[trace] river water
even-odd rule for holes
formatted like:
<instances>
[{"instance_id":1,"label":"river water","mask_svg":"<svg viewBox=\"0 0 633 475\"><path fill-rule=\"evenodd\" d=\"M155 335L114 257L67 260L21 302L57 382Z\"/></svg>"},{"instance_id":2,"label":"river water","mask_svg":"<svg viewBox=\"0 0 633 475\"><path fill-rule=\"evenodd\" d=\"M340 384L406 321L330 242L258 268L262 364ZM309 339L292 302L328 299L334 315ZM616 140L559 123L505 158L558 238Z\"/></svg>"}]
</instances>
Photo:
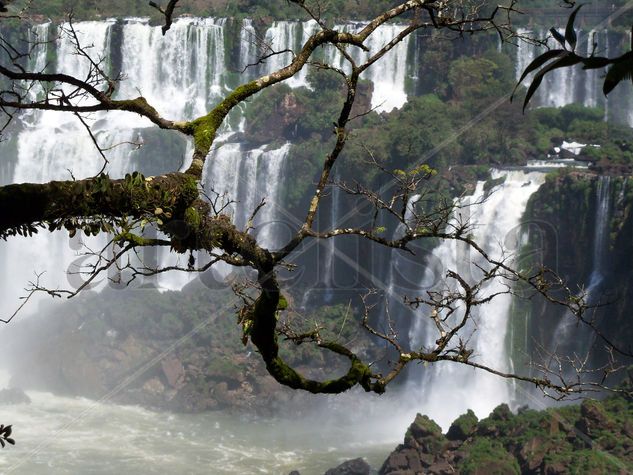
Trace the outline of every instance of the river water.
<instances>
[{"instance_id":1,"label":"river water","mask_svg":"<svg viewBox=\"0 0 633 475\"><path fill-rule=\"evenodd\" d=\"M363 456L376 470L399 441L392 432L385 434L375 422L351 425L310 417L301 420L252 418L218 412L198 414L175 414L152 411L138 407L96 402L85 398L69 398L41 392L27 392L33 403L0 407L0 422L13 425L16 445L0 451L0 472L8 474L159 474L286 474L298 469L302 475L320 474L348 459Z\"/></svg>"}]
</instances>

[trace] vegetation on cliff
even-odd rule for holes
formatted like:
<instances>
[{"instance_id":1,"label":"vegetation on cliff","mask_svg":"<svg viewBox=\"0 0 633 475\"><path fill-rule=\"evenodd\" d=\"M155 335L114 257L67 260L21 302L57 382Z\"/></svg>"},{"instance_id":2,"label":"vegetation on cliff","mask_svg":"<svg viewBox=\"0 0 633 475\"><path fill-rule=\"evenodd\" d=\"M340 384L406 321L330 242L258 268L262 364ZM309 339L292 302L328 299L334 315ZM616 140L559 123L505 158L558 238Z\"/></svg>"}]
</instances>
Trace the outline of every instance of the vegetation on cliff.
<instances>
[{"instance_id":1,"label":"vegetation on cliff","mask_svg":"<svg viewBox=\"0 0 633 475\"><path fill-rule=\"evenodd\" d=\"M408 430L404 440L386 460L378 473L385 475L405 472L439 474L443 473L474 474L545 474L628 473L633 469L633 399L620 396L613 396L601 401L588 399L579 404L539 411L522 407L514 415L506 405L498 406L488 417L479 421L471 412L456 419L445 436L433 421L419 414Z\"/></svg>"}]
</instances>

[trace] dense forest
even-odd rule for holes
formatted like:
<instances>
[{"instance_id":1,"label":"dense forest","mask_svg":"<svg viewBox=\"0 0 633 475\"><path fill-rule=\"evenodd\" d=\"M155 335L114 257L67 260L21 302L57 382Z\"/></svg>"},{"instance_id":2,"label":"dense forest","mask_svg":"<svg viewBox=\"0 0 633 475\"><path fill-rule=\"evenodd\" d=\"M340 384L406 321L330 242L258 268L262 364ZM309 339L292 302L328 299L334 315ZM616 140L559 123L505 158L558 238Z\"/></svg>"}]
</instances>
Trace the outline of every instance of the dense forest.
<instances>
[{"instance_id":1,"label":"dense forest","mask_svg":"<svg viewBox=\"0 0 633 475\"><path fill-rule=\"evenodd\" d=\"M262 0L188 0L179 5L176 14L257 19L304 19L305 12L285 0L266 1ZM73 11L76 18L85 19L132 16L148 16L160 22L160 14L148 5L147 0L131 0L124 2L113 0L42 0L32 4L29 10L32 14L48 16L52 18L61 18L69 11ZM355 0L325 0L314 4L324 18L358 20L365 20L398 3L392 0L359 1ZM514 18L518 24L529 23L550 26L548 15L535 15L534 9L547 9L549 14L559 18L565 18L565 9L557 2L549 0L520 0L516 6L517 10L526 10L526 15L517 14ZM590 3L585 10L596 9L601 11L618 8L625 4L625 0L612 0L607 6L596 2ZM631 13L627 13L614 20L614 26L626 27L630 22Z\"/></svg>"}]
</instances>

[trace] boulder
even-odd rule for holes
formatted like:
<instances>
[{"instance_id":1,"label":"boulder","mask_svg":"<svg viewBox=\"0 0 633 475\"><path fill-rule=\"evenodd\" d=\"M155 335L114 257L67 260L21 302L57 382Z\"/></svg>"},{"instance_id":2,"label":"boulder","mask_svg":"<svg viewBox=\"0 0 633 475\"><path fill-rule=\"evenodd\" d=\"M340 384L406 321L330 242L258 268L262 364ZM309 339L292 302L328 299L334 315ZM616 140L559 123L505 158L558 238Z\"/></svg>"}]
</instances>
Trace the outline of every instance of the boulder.
<instances>
[{"instance_id":1,"label":"boulder","mask_svg":"<svg viewBox=\"0 0 633 475\"><path fill-rule=\"evenodd\" d=\"M435 454L441 451L443 446L447 441L442 432L440 426L427 416L418 414L416 418L407 431L404 442L405 446L418 449L426 453Z\"/></svg>"},{"instance_id":2,"label":"boulder","mask_svg":"<svg viewBox=\"0 0 633 475\"><path fill-rule=\"evenodd\" d=\"M402 448L399 446L387 459L383 464L379 473L381 474L411 473L421 473L424 467L419 453L415 449L407 448Z\"/></svg>"},{"instance_id":3,"label":"boulder","mask_svg":"<svg viewBox=\"0 0 633 475\"><path fill-rule=\"evenodd\" d=\"M185 370L180 359L174 356L170 356L161 361L161 366L164 374L169 386L177 390L182 388L185 383Z\"/></svg>"},{"instance_id":4,"label":"boulder","mask_svg":"<svg viewBox=\"0 0 633 475\"><path fill-rule=\"evenodd\" d=\"M148 396L152 398L162 398L165 391L165 387L161 381L155 377L148 380L143 384L142 389L146 394Z\"/></svg>"},{"instance_id":5,"label":"boulder","mask_svg":"<svg viewBox=\"0 0 633 475\"><path fill-rule=\"evenodd\" d=\"M398 446L395 451L391 453L380 469L379 474L405 475L429 472L431 466L436 466L437 470L444 470L442 455L443 451L449 445L448 441L443 435L440 427L432 420L426 416L418 415L405 434L404 444Z\"/></svg>"},{"instance_id":6,"label":"boulder","mask_svg":"<svg viewBox=\"0 0 633 475\"><path fill-rule=\"evenodd\" d=\"M581 405L581 417L576 424L576 428L584 434L591 437L597 435L602 431L611 431L615 425L605 411L601 403L597 401L589 399L585 399Z\"/></svg>"},{"instance_id":7,"label":"boulder","mask_svg":"<svg viewBox=\"0 0 633 475\"><path fill-rule=\"evenodd\" d=\"M458 417L451 425L446 435L447 439L454 441L464 441L476 431L477 427L478 419L472 410L468 410L466 413Z\"/></svg>"},{"instance_id":8,"label":"boulder","mask_svg":"<svg viewBox=\"0 0 633 475\"><path fill-rule=\"evenodd\" d=\"M334 468L327 471L324 475L370 475L371 468L366 461L361 458L357 458L352 460L347 461Z\"/></svg>"},{"instance_id":9,"label":"boulder","mask_svg":"<svg viewBox=\"0 0 633 475\"><path fill-rule=\"evenodd\" d=\"M434 464L429 467L427 471L428 475L449 475L458 473L454 467L449 463L445 461L441 461Z\"/></svg>"},{"instance_id":10,"label":"boulder","mask_svg":"<svg viewBox=\"0 0 633 475\"><path fill-rule=\"evenodd\" d=\"M541 437L537 437L530 438L520 449L518 458L522 469L524 472L533 473L540 473L539 469L541 468L545 456L549 448L547 442Z\"/></svg>"}]
</instances>

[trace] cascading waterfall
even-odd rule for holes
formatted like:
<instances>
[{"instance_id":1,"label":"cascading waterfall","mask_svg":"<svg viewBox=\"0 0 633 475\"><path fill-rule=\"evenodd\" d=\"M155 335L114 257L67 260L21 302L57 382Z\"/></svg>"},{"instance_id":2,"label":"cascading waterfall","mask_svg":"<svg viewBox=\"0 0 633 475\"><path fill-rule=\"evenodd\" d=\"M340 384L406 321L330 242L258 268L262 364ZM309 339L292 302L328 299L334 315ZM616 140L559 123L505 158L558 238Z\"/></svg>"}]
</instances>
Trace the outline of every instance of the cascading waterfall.
<instances>
[{"instance_id":1,"label":"cascading waterfall","mask_svg":"<svg viewBox=\"0 0 633 475\"><path fill-rule=\"evenodd\" d=\"M396 108L401 108L407 101L406 85L408 69L417 70L408 66L409 37L407 36L386 55L360 76L373 83L374 89L372 96L371 106L380 112L388 112ZM313 21L297 22L277 21L266 32L266 42L271 45L263 53L281 52L290 49L297 51L315 31L318 25ZM406 26L396 24L386 24L379 27L367 40L368 51L364 51L357 47L350 46L346 50L357 63L368 59L397 36ZM324 49L326 62L344 70L349 71L347 62L339 50L328 44ZM290 52L273 55L265 61L265 72L269 73L287 65L293 60ZM302 71L286 82L291 87L309 87L308 69L304 67ZM349 32L356 32L365 26L364 24L350 23L335 26L334 28Z\"/></svg>"},{"instance_id":2,"label":"cascading waterfall","mask_svg":"<svg viewBox=\"0 0 633 475\"><path fill-rule=\"evenodd\" d=\"M239 62L241 69L249 78L253 76L252 72L258 60L257 33L253 25L253 21L250 19L244 19L242 22L242 27L240 33L240 62Z\"/></svg>"},{"instance_id":3,"label":"cascading waterfall","mask_svg":"<svg viewBox=\"0 0 633 475\"><path fill-rule=\"evenodd\" d=\"M633 105L633 94L629 85L624 84L618 87L607 98L601 93L604 70L589 70L580 72L577 68L562 68L552 71L546 75L541 86L534 96L532 102L533 106L560 107L573 103L578 103L588 107L599 107L605 109L605 118L633 126L633 116L630 112ZM613 57L621 53L631 42L623 42L624 35L619 35L609 31L592 29L588 31L577 31L578 37L578 48L583 54L590 55L594 50L594 42L596 45L595 54L599 56ZM518 80L525 69L537 56L543 53L545 49L535 45L524 42L519 42L516 52L516 79ZM545 39L550 33L546 30L536 30L518 29L517 34ZM552 49L561 47L554 39L549 38L548 45ZM527 87L533 78L533 73L526 78L523 84ZM618 107L609 107L609 104L618 104ZM563 36L565 30L559 30Z\"/></svg>"},{"instance_id":4,"label":"cascading waterfall","mask_svg":"<svg viewBox=\"0 0 633 475\"><path fill-rule=\"evenodd\" d=\"M604 278L605 266L605 259L610 226L609 220L611 205L611 176L599 176L596 191L596 214L593 250L592 254L593 260L593 269L589 279L588 289L587 287L588 298L590 298L592 291L598 287Z\"/></svg>"},{"instance_id":5,"label":"cascading waterfall","mask_svg":"<svg viewBox=\"0 0 633 475\"><path fill-rule=\"evenodd\" d=\"M411 307L404 302L403 296L411 293L411 282L418 274L422 270L421 263L416 260L411 263L411 256L405 255L402 250L392 249L389 254L389 269L384 285L380 289L384 295L384 305L380 321L385 322L390 319L395 326L399 327L415 315ZM410 223L416 211L416 206L422 195L416 194L409 198L406 208L405 215L405 221ZM405 224L400 223L394 231L392 238L396 240L402 237L405 231ZM419 256L413 256L414 259L419 259Z\"/></svg>"},{"instance_id":6,"label":"cascading waterfall","mask_svg":"<svg viewBox=\"0 0 633 475\"><path fill-rule=\"evenodd\" d=\"M330 302L333 298L334 278L336 274L335 266L336 258L336 243L334 239L330 239L325 242L326 251L323 261L323 273L325 292L325 298L326 302ZM332 201L330 209L330 229L336 229L339 220L341 200L341 190L339 186L333 184L332 189ZM339 180L335 177L334 182Z\"/></svg>"},{"instance_id":7,"label":"cascading waterfall","mask_svg":"<svg viewBox=\"0 0 633 475\"><path fill-rule=\"evenodd\" d=\"M290 149L290 144L286 143L281 148L269 150L265 147L247 151L242 150L242 145L238 143L229 143L218 148L211 156L210 165L206 170L204 181L207 192L212 191L220 195L230 210L235 225L242 229L246 227L248 219L264 198L267 204L258 212L253 223L259 240L265 248L273 248L279 241L281 223L274 221L277 214L274 208L281 208L280 194L283 184L283 166Z\"/></svg>"},{"instance_id":8,"label":"cascading waterfall","mask_svg":"<svg viewBox=\"0 0 633 475\"><path fill-rule=\"evenodd\" d=\"M165 117L176 120L190 119L203 114L232 87L225 51L225 19L182 18L175 21L168 35L162 36L159 27L150 26L147 19L131 18L118 25L114 21L80 22L73 24L79 39L93 58L104 61L102 66L108 73L119 67L124 78L116 94L118 98L143 96ZM55 179L82 178L97 174L103 164L90 138L76 117L48 111L24 113L20 118L23 128L15 140L18 147L16 165L3 164L2 182L43 182ZM237 198L246 210L253 210L253 204L266 197L272 202L260 212L259 223L274 221L274 203L279 197L283 165L290 148L287 144L275 150L243 150L240 144L226 142L214 155L219 163L205 172L218 188ZM64 232L52 235L42 234L25 246L14 240L0 247L8 258L3 261L4 282L12 282L2 287L2 302L14 302L28 282L34 279L33 270L44 273L42 283L53 287L64 286L68 279L66 273L69 263L75 261L82 242L96 249L103 244L103 238L69 241ZM94 135L104 148L127 143L142 143L150 122L131 113L95 113L90 119ZM86 76L89 66L83 57L73 54L73 44L69 35L62 35L57 41L49 44L42 42L32 52L28 69L38 71L47 66L48 49L53 47L56 60L48 69L82 77ZM388 55L382 62L380 72L369 71L370 78L381 82L374 99L387 108L391 91L398 91L398 106L404 102L404 76L398 72L406 61L406 41L395 49L399 54ZM275 22L266 34L274 50L297 49L317 27L315 23ZM111 177L121 177L129 170L145 171L141 152L123 144L106 152L110 163L106 168ZM251 21L245 19L242 24L239 65L254 64L260 51L254 39L255 32ZM188 149L184 149L176 156L152 156L150 168L164 171L183 168ZM177 289L187 282L188 278L171 273L158 276L158 287ZM267 247L274 247L279 225L263 226L259 236ZM31 39L46 38L55 31L51 24L35 25L30 32ZM268 73L290 61L290 55L274 55L265 67ZM389 40L399 27L388 26L379 30L380 36L369 46L375 50L379 41ZM308 67L289 82L292 87L307 86ZM167 265L183 265L178 258L164 251L158 260ZM234 177L255 178L260 185L251 191ZM117 48L121 64L112 64L112 51ZM112 44L114 31L120 31L120 44ZM223 132L226 140L230 140L231 129L228 124ZM12 312L12 307L3 305L0 311L3 315ZM259 73L256 67L246 71L247 76ZM222 162L229 154L232 164ZM235 216L244 225L244 216Z\"/></svg>"},{"instance_id":9,"label":"cascading waterfall","mask_svg":"<svg viewBox=\"0 0 633 475\"><path fill-rule=\"evenodd\" d=\"M78 120L72 115L65 117L66 121L60 121L60 114L48 111L24 114L23 129L16 139L17 147L17 159L9 181L14 183L27 182L43 182L55 179L67 179L71 177L69 169L77 179L98 173L102 163L89 137ZM40 283L54 288L67 281L66 270L79 270L68 266L76 257L79 237L69 241L67 235L42 233L29 240L28 247L14 238L2 244L5 254L2 267L3 273L0 310L3 316L12 314L19 304L18 297L24 294L23 288L36 279L35 272L42 273ZM74 25L78 36L87 44L92 44L91 53L97 56L105 56L109 42L109 33L113 22L88 22ZM89 66L77 55L71 54L71 39L66 35L62 35L54 45L58 52L56 68L78 77L85 77ZM117 141L130 141L131 137L118 135L115 127L113 130L94 133L104 146L113 145ZM46 61L47 48L37 48L29 66L31 70L41 70ZM41 25L31 34L43 38L47 38L49 25ZM95 249L103 244L103 238L90 239L82 238L85 243ZM114 168L120 157L110 156ZM119 155L120 147L114 154Z\"/></svg>"},{"instance_id":10,"label":"cascading waterfall","mask_svg":"<svg viewBox=\"0 0 633 475\"><path fill-rule=\"evenodd\" d=\"M611 176L597 176L594 229L592 255L592 269L584 290L585 300L588 305L594 305L598 303L602 283L605 277L608 243L610 224L612 194L611 192ZM557 347L552 349L567 355L574 353L581 355L589 351L595 333L591 331L584 325L580 326L574 315L567 313L562 319L556 328L553 341L556 342Z\"/></svg>"},{"instance_id":11,"label":"cascading waterfall","mask_svg":"<svg viewBox=\"0 0 633 475\"><path fill-rule=\"evenodd\" d=\"M299 22L275 21L266 33L265 42L270 45L270 52L263 52L266 53L279 52L287 50L297 51L318 28L318 23L313 20L301 23ZM287 53L275 54L266 61L266 72L269 73L281 69L290 63L293 58L293 54L289 52ZM304 67L299 73L286 81L290 87L310 87L307 78L309 69Z\"/></svg>"},{"instance_id":12,"label":"cascading waterfall","mask_svg":"<svg viewBox=\"0 0 633 475\"><path fill-rule=\"evenodd\" d=\"M510 265L519 247L519 230L521 219L530 197L544 182L545 173L526 170L492 170L493 179L503 178L504 182L492 189L489 195L484 188L484 182L479 182L473 194L460 200L454 219L466 220L474 225L472 236L494 260L505 258ZM412 374L407 391L418 409L427 414L433 414L433 418L446 429L455 418L470 408L480 417L487 416L494 407L503 402L509 402L513 397L511 385L501 378L460 365L440 363ZM506 338L512 297L506 293L508 282L498 278L483 285L479 298L499 293L493 300L474 309L471 322L460 333L474 351L471 358L480 363L502 371L510 369ZM433 252L431 261L420 284L421 291L442 288L446 272L452 269L472 284L483 276L480 266L487 270L491 267L475 252L459 241L444 240ZM433 345L438 336L437 331L428 317L433 309L421 307L411 328L409 337L413 350Z\"/></svg>"},{"instance_id":13,"label":"cascading waterfall","mask_svg":"<svg viewBox=\"0 0 633 475\"><path fill-rule=\"evenodd\" d=\"M78 23L74 25L83 43L94 45L88 50L92 56L105 58L105 69L116 67L126 76L116 97L135 97L141 94L166 118L178 120L190 119L207 111L226 91L235 86L228 65L224 20L187 18L175 21L168 35L164 36L144 19L128 19L118 26L114 21ZM258 213L254 231L265 247L276 248L283 230L279 222L284 169L291 153L291 145L247 149L243 143L231 142L235 131L228 123L222 134L222 144L213 151L204 175L205 186L238 202L228 206L238 227L244 227L251 213L264 197L268 204ZM22 128L17 139L17 162L0 169L1 182L46 181L57 178L68 179L70 169L76 178L95 175L103 165L91 141L76 117L48 112L34 112L21 115ZM416 410L430 414L444 426L469 408L484 417L496 404L512 399L512 387L499 378L452 364L437 364L408 382ZM473 215L471 221L477 223L472 235L494 257L499 257L502 248L517 251L516 232L527 201L544 180L541 171L493 171L493 177L506 179L484 203L467 208ZM24 246L16 239L0 245L3 255L0 317L14 310L3 302L17 303L17 296L36 271L47 269L47 282L67 282L67 265L77 259L79 237L70 242L64 232L52 236L44 233ZM511 296L501 295L477 311L471 344L475 347L474 359L502 370L510 364L505 342ZM406 103L407 70L418 71L417 67L407 68L408 37L363 75L374 84L372 104L378 111L389 111ZM562 105L579 98L587 105L607 106L598 92L599 72L590 73L589 79L575 80L574 73L559 71L542 87L537 100L539 105ZM91 118L95 135L104 147L126 142L137 142L148 136L150 123L130 113L96 114ZM470 262L477 257L456 242L444 241L433 251L433 265L428 268L419 287L422 292L444 278L446 268L476 279L479 271ZM55 48L57 63L50 68L85 77L86 65L73 51L67 36L52 44L41 43L33 52L29 69L40 70L47 64L48 48ZM280 50L297 48L315 28L315 23L275 22L264 35ZM148 156L125 145L108 151L110 176L120 177L133 168L143 172ZM243 66L256 63L260 53L251 20L242 21L240 56L234 63ZM405 26L385 24L369 40L369 54L349 45L349 53L359 62L395 37ZM414 348L429 345L436 338L422 308L409 333ZM389 300L401 290L398 273L403 264L399 253L394 252L385 289ZM291 55L274 55L265 65L246 69L246 78L284 66L291 60ZM182 167L181 159L190 155L184 146L180 155L150 157L154 168L157 161L164 172ZM333 287L335 240L327 240L324 275L329 288ZM536 55L536 49L522 43L517 52L517 71L522 71ZM179 289L190 277L167 274L159 276L158 287ZM330 219L332 226L339 223L341 191L334 187ZM327 46L322 54L337 67L344 64L341 53ZM307 68L289 82L292 87L310 86ZM487 194L480 182L472 196L464 199L461 204L476 203ZM52 25L37 25L30 33L40 38L48 36ZM601 275L603 254L594 253L595 276ZM486 295L499 291L504 285L495 281L484 288ZM625 92L614 92L615 101L632 104ZM111 65L111 51L118 48L121 65ZM112 43L114 29L121 28L121 45ZM353 32L363 25L349 24L340 27ZM82 240L95 248L102 239ZM608 198L608 179L600 188ZM172 255L158 259L173 265ZM608 44L608 34L596 32L604 37L602 44ZM606 239L607 234L596 236L595 242ZM607 48L606 56L615 54Z\"/></svg>"},{"instance_id":14,"label":"cascading waterfall","mask_svg":"<svg viewBox=\"0 0 633 475\"><path fill-rule=\"evenodd\" d=\"M214 19L184 18L175 22L169 34L163 36L160 28L150 27L146 19L130 19L125 21L122 27L122 41L120 55L122 59L121 70L126 76L120 87L118 96L122 98L138 97L139 93L165 117L186 120L203 115L213 103L220 99L225 91L227 70L225 58L225 42L224 33L225 19ZM134 115L126 114L134 119Z\"/></svg>"},{"instance_id":15,"label":"cascading waterfall","mask_svg":"<svg viewBox=\"0 0 633 475\"><path fill-rule=\"evenodd\" d=\"M335 295L337 268L336 264L337 260L337 253L344 251L337 249L337 239L328 239L326 240L321 240L317 249L317 271L315 277L315 285L306 290L301 300L299 307L304 312L311 303L316 291L322 291L323 299L326 304L331 303ZM325 220L325 227L321 230L331 230L343 225L340 221L342 203L343 199L341 188L335 184L339 181L338 175L334 175L333 182L329 187L329 202L323 201L321 205L321 210L328 210Z\"/></svg>"},{"instance_id":16,"label":"cascading waterfall","mask_svg":"<svg viewBox=\"0 0 633 475\"><path fill-rule=\"evenodd\" d=\"M372 97L371 106L379 112L389 112L396 108L401 108L407 101L406 83L408 70L407 65L410 37L408 36L400 42L386 55L360 76L371 81L374 87ZM393 39L403 30L406 26L394 24L381 25L369 38L367 42L368 52L363 51L359 48L352 48L347 51L357 63L365 61ZM327 62L344 70L349 70L347 62L341 53L335 48L327 45ZM362 28L364 24L347 24L336 26L344 31L355 32ZM413 71L418 70L414 66Z\"/></svg>"}]
</instances>

